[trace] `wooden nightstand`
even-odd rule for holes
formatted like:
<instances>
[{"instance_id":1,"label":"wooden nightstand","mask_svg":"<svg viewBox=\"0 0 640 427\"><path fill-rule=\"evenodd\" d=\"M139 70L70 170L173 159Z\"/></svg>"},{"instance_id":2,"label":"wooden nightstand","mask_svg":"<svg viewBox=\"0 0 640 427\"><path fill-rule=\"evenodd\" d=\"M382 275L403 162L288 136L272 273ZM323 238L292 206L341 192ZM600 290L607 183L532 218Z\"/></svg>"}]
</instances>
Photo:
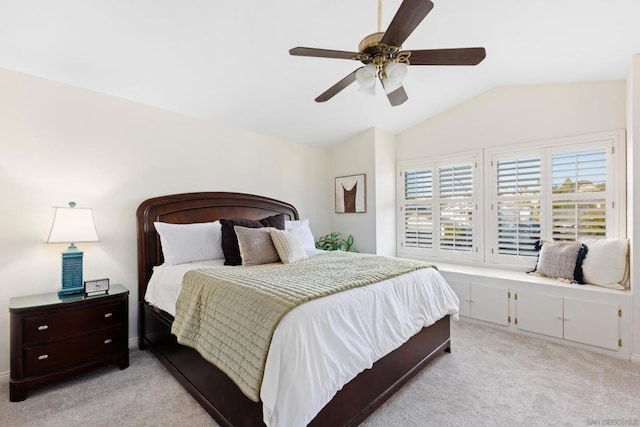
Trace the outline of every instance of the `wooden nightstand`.
<instances>
[{"instance_id":1,"label":"wooden nightstand","mask_svg":"<svg viewBox=\"0 0 640 427\"><path fill-rule=\"evenodd\" d=\"M11 359L10 368L10 400L15 402L25 400L30 389L36 386L65 378L101 366L113 363L123 370L129 366L128 340L128 291L123 285L113 284L107 294L95 296L59 299L57 292L13 298L9 302Z\"/></svg>"}]
</instances>

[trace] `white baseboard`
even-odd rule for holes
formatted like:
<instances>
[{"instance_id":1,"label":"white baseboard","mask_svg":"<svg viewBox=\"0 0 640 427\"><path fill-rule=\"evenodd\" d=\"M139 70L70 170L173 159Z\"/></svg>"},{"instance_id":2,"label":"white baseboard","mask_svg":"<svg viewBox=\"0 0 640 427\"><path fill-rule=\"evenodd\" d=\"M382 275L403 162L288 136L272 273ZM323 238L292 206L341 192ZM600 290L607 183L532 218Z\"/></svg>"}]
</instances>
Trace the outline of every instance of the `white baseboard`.
<instances>
[{"instance_id":1,"label":"white baseboard","mask_svg":"<svg viewBox=\"0 0 640 427\"><path fill-rule=\"evenodd\" d=\"M128 346L129 350L136 349L138 349L138 337L133 337L128 340Z\"/></svg>"},{"instance_id":2,"label":"white baseboard","mask_svg":"<svg viewBox=\"0 0 640 427\"><path fill-rule=\"evenodd\" d=\"M0 372L0 383L9 382L10 376L10 371L5 371L7 372Z\"/></svg>"},{"instance_id":3,"label":"white baseboard","mask_svg":"<svg viewBox=\"0 0 640 427\"><path fill-rule=\"evenodd\" d=\"M640 363L640 354L631 354L631 356L630 360L635 363Z\"/></svg>"}]
</instances>

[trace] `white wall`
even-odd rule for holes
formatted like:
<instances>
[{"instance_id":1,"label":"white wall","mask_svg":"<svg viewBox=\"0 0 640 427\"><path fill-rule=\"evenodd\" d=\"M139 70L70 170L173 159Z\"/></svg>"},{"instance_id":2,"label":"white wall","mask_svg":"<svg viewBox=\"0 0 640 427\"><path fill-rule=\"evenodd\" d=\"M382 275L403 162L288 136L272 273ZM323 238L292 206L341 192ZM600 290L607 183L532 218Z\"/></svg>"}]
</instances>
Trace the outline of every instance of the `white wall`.
<instances>
[{"instance_id":1,"label":"white wall","mask_svg":"<svg viewBox=\"0 0 640 427\"><path fill-rule=\"evenodd\" d=\"M632 57L631 69L627 83L627 120L628 124L627 133L627 186L628 198L627 202L628 216L628 235L631 240L630 262L632 266L640 267L640 185L635 182L640 175L640 147L636 147L640 142L640 53ZM631 282L634 286L633 305L633 323L632 356L635 361L640 362L640 294L638 282L640 275L637 268L631 268Z\"/></svg>"},{"instance_id":2,"label":"white wall","mask_svg":"<svg viewBox=\"0 0 640 427\"><path fill-rule=\"evenodd\" d=\"M11 297L36 293L56 291L60 286L60 254L67 245L42 243L41 239L49 223L52 206L63 206L72 199L81 207L92 207L100 242L77 245L84 251L84 275L87 279L109 277L113 283L122 283L130 289L130 337L137 337L137 269L135 223L135 211L140 202L151 197L175 193L202 191L233 191L257 194L291 202L299 209L301 217L310 219L315 235L330 231L329 217L325 215L333 194L326 185L328 151L193 118L54 82L0 69L0 222L0 374L9 370L9 317L7 307Z\"/></svg>"},{"instance_id":3,"label":"white wall","mask_svg":"<svg viewBox=\"0 0 640 427\"><path fill-rule=\"evenodd\" d=\"M396 181L395 169L396 139L395 135L376 127L375 132L375 150L374 155L375 169L375 192L376 196L375 213L376 217L375 221L376 251L377 255L395 256L396 250L396 208L395 203Z\"/></svg>"},{"instance_id":4,"label":"white wall","mask_svg":"<svg viewBox=\"0 0 640 427\"><path fill-rule=\"evenodd\" d=\"M334 177L345 176L366 173L366 213L333 213L331 220L332 231L341 232L345 238L351 233L354 237L354 248L360 252L391 256L395 255L395 236L396 232L395 215L395 165L396 143L395 135L379 128L372 128L330 149L329 158L331 175L330 190L335 195Z\"/></svg>"},{"instance_id":5,"label":"white wall","mask_svg":"<svg viewBox=\"0 0 640 427\"><path fill-rule=\"evenodd\" d=\"M331 231L342 233L345 239L349 234L354 236L354 248L360 252L369 253L376 253L375 212L376 201L375 192L375 129L371 128L345 142L329 149L329 175L326 182L332 198L335 194L335 177L346 176L360 174L366 174L366 213L335 213L335 201L330 202L331 210Z\"/></svg>"},{"instance_id":6,"label":"white wall","mask_svg":"<svg viewBox=\"0 0 640 427\"><path fill-rule=\"evenodd\" d=\"M609 81L605 82L514 86L495 88L399 134L397 138L397 161L462 152L470 150L564 137L625 128L625 81Z\"/></svg>"}]
</instances>

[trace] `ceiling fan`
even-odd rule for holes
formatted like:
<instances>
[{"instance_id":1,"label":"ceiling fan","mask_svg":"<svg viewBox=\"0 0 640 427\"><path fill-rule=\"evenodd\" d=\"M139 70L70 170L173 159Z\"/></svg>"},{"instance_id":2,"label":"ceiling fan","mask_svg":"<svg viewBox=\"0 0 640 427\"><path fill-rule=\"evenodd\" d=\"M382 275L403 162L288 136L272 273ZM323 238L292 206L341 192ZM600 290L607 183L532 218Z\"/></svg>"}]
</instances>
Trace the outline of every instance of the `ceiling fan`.
<instances>
[{"instance_id":1,"label":"ceiling fan","mask_svg":"<svg viewBox=\"0 0 640 427\"><path fill-rule=\"evenodd\" d=\"M374 95L376 80L380 80L391 105L396 106L405 102L408 98L401 81L407 75L407 65L478 65L486 56L485 49L480 47L468 48L417 50L405 51L401 50L401 45L422 21L434 6L430 0L404 0L386 31L381 32L381 4L382 0L378 0L378 31L366 37L360 42L358 52L353 52L301 47L295 47L288 52L292 55L299 56L345 59L360 61L365 65L355 70L317 97L315 102L324 102L330 99L355 81L359 83L361 92Z\"/></svg>"}]
</instances>

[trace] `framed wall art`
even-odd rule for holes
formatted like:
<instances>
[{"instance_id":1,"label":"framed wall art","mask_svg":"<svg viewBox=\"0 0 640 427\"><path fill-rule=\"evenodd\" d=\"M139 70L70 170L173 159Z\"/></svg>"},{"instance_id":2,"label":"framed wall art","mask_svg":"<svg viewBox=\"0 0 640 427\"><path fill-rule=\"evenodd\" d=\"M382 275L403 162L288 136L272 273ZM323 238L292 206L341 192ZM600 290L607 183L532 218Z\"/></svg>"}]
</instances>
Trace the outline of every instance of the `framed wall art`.
<instances>
[{"instance_id":1,"label":"framed wall art","mask_svg":"<svg viewBox=\"0 0 640 427\"><path fill-rule=\"evenodd\" d=\"M335 177L335 213L366 213L366 178L365 174L358 174L349 176Z\"/></svg>"}]
</instances>

